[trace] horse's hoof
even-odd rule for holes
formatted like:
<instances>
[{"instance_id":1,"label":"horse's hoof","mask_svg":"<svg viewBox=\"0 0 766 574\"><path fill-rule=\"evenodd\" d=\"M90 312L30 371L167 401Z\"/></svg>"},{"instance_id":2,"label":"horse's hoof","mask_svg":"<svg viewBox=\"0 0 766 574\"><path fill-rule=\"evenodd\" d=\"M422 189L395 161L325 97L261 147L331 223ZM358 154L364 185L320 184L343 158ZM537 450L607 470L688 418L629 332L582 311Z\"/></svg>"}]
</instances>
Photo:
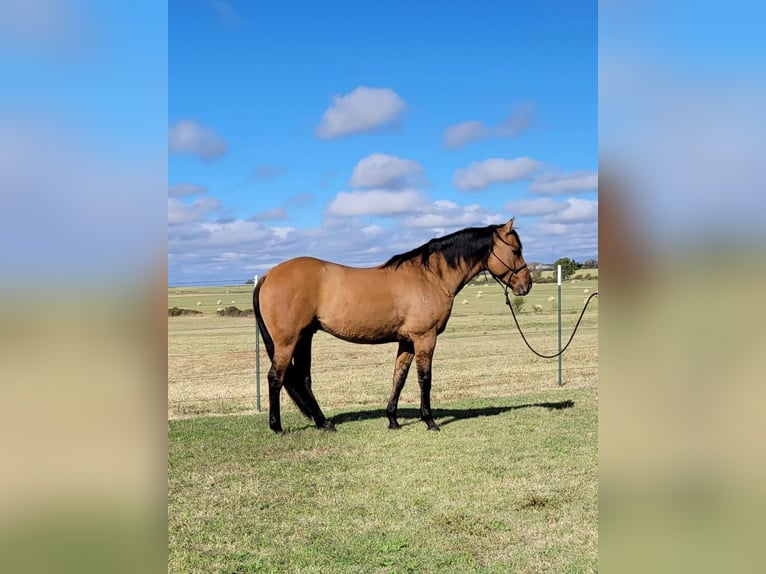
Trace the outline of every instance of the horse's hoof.
<instances>
[{"instance_id":1,"label":"horse's hoof","mask_svg":"<svg viewBox=\"0 0 766 574\"><path fill-rule=\"evenodd\" d=\"M320 428L322 430L329 432L336 432L337 430L333 423L329 421L325 421Z\"/></svg>"},{"instance_id":2,"label":"horse's hoof","mask_svg":"<svg viewBox=\"0 0 766 574\"><path fill-rule=\"evenodd\" d=\"M389 422L388 429L391 430L397 430L401 429L401 425L397 422L391 422L390 424Z\"/></svg>"},{"instance_id":3,"label":"horse's hoof","mask_svg":"<svg viewBox=\"0 0 766 574\"><path fill-rule=\"evenodd\" d=\"M440 427L436 424L435 423L431 423L430 425L429 423L427 430L439 432L440 431Z\"/></svg>"}]
</instances>

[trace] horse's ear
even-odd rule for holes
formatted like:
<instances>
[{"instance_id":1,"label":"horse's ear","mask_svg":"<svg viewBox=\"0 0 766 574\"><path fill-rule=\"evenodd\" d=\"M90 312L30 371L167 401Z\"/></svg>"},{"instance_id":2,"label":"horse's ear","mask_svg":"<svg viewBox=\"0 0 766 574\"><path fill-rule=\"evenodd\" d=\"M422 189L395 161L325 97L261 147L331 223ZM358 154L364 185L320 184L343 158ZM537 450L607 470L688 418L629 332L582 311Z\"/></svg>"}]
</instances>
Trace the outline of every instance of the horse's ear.
<instances>
[{"instance_id":1,"label":"horse's ear","mask_svg":"<svg viewBox=\"0 0 766 574\"><path fill-rule=\"evenodd\" d=\"M505 234L509 234L512 230L515 219L514 215L507 223L503 225L502 230Z\"/></svg>"}]
</instances>

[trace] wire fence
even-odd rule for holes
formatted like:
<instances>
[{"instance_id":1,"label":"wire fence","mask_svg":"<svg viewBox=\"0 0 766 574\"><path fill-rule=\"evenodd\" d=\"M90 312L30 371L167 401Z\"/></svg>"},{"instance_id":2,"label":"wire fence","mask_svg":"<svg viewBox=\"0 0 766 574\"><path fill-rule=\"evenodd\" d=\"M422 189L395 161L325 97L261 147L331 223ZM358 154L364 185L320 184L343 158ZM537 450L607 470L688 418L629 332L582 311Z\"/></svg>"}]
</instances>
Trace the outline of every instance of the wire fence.
<instances>
[{"instance_id":1,"label":"wire fence","mask_svg":"<svg viewBox=\"0 0 766 574\"><path fill-rule=\"evenodd\" d=\"M168 318L168 418L254 412L260 395L262 410L268 409L266 373L270 365L265 349L260 348L260 390L257 383L255 368L255 321L253 316L231 317L215 314L220 309L232 305L243 311L252 310L252 285L234 284L230 281L210 282L202 286L180 285L169 289L168 306L201 311L196 315ZM491 284L468 285L457 297L447 329L438 339L433 361L432 401L437 411L439 403L473 397L507 396L557 387L558 363L556 359L540 359L527 350L514 326L501 291ZM337 340L319 331L315 337L312 352L312 388L324 411L367 406L384 407L391 391L396 345L356 345ZM589 307L572 345L563 356L562 368L564 388L595 384L598 379L598 303ZM557 307L550 299L556 288L555 284L535 285L519 318L528 340L539 351L548 353L557 351ZM562 320L564 337L569 335L588 293L598 288L596 280L565 284L562 288ZM413 367L400 402L402 406L419 404L419 391ZM292 408L290 400L282 400L283 407L289 412Z\"/></svg>"}]
</instances>

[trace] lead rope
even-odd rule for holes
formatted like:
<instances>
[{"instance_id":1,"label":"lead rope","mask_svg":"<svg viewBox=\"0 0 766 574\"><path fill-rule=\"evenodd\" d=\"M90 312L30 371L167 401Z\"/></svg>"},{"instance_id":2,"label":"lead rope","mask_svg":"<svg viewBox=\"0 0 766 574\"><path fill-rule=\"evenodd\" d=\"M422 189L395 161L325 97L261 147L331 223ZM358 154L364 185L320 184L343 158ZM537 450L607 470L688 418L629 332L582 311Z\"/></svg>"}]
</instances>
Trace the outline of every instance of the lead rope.
<instances>
[{"instance_id":1,"label":"lead rope","mask_svg":"<svg viewBox=\"0 0 766 574\"><path fill-rule=\"evenodd\" d=\"M571 343L578 329L585 312L593 297L598 296L598 291L596 291L588 297L568 341L560 351L551 355L545 355L540 353L533 348L527 340L521 328L514 311L508 295L508 285L493 276L493 277L500 285L504 287L505 301L510 310L518 330L523 340L527 346L533 353L542 358L548 359L557 357L567 350L568 347Z\"/></svg>"}]
</instances>

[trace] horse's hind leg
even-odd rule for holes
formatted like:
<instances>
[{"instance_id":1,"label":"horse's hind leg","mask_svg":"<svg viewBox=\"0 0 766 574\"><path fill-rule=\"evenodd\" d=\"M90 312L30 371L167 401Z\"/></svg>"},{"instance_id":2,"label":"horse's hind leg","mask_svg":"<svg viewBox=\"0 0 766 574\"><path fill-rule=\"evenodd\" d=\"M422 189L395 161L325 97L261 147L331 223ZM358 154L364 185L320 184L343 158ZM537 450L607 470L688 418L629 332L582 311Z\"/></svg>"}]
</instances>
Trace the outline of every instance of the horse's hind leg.
<instances>
[{"instance_id":1,"label":"horse's hind leg","mask_svg":"<svg viewBox=\"0 0 766 574\"><path fill-rule=\"evenodd\" d=\"M294 363L291 369L290 383L291 387L290 392L298 395L294 399L304 413L313 419L317 428L329 431L336 431L335 427L325 416L322 412L311 389L311 347L313 334L308 334L303 336L296 346L293 358ZM300 405L305 405L306 411Z\"/></svg>"},{"instance_id":2,"label":"horse's hind leg","mask_svg":"<svg viewBox=\"0 0 766 574\"><path fill-rule=\"evenodd\" d=\"M290 362L295 344L287 346L276 347L272 361L272 365L268 373L269 393L269 426L271 430L277 433L282 433L280 406L280 394Z\"/></svg>"},{"instance_id":3,"label":"horse's hind leg","mask_svg":"<svg viewBox=\"0 0 766 574\"><path fill-rule=\"evenodd\" d=\"M397 420L397 414L398 402L414 355L412 342L400 342L398 349L393 378L393 389L386 410L389 421L389 429L397 429L401 428Z\"/></svg>"}]
</instances>

